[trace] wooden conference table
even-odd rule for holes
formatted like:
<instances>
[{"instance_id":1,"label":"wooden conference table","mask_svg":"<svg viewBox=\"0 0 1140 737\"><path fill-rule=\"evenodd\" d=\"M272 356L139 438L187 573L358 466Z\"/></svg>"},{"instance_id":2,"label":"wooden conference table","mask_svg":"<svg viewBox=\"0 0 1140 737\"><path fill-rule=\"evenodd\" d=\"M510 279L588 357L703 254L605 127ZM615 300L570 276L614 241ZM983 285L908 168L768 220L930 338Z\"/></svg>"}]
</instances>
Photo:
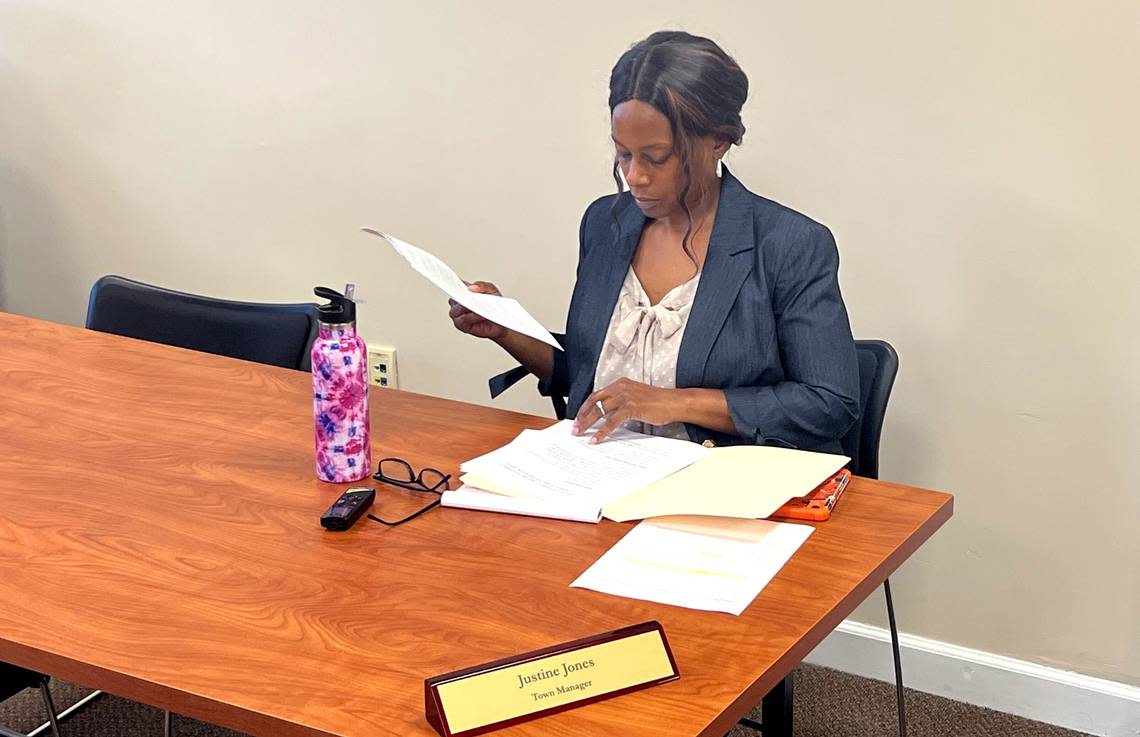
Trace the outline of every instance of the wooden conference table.
<instances>
[{"instance_id":1,"label":"wooden conference table","mask_svg":"<svg viewBox=\"0 0 1140 737\"><path fill-rule=\"evenodd\" d=\"M581 524L442 508L392 530L365 519L345 534L324 532L317 519L344 487L319 483L314 476L309 375L163 346L0 313L0 443L0 659L192 717L265 737L434 734L422 714L424 677L652 619L662 622L682 675L677 681L503 730L501 735L723 735L952 514L952 496L860 478L852 483L836 518L822 525L741 617L683 609L568 588L568 584L632 527L624 523ZM455 473L460 462L507 442L522 429L544 427L548 419L392 390L373 392L373 457L395 456ZM421 496L378 485L377 513L392 519L421 505Z\"/></svg>"}]
</instances>

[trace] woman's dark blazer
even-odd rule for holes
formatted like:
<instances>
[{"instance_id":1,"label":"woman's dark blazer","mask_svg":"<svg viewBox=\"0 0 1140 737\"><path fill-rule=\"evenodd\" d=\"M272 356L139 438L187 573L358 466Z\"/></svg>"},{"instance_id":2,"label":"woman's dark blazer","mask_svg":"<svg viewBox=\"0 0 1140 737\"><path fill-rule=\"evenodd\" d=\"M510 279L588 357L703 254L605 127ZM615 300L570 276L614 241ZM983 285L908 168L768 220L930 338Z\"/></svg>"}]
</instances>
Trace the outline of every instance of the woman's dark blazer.
<instances>
[{"instance_id":1,"label":"woman's dark blazer","mask_svg":"<svg viewBox=\"0 0 1140 737\"><path fill-rule=\"evenodd\" d=\"M784 206L751 193L724 168L720 196L703 271L678 354L676 387L723 388L737 434L727 434L690 424L686 426L692 441L722 444L754 443L839 453L839 439L859 417L859 380L855 347L837 279L838 253L831 232L824 226ZM573 417L594 388L596 366L616 300L646 219L627 192L598 199L587 208L580 227L580 253L576 283L569 309L563 351L556 351L552 379L539 387L543 394L567 397L567 417Z\"/></svg>"}]
</instances>

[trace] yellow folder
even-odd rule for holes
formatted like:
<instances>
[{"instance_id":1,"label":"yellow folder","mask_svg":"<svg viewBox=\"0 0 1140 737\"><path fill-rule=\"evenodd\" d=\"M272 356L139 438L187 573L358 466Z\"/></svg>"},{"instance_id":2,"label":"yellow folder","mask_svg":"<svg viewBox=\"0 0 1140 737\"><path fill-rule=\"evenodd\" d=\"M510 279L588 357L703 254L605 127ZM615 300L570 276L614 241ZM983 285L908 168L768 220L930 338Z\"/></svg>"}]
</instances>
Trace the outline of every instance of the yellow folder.
<instances>
[{"instance_id":1,"label":"yellow folder","mask_svg":"<svg viewBox=\"0 0 1140 737\"><path fill-rule=\"evenodd\" d=\"M666 477L603 507L603 515L611 520L624 521L671 515L703 515L755 519L767 517L792 498L805 495L844 466L850 460L845 456L765 446L726 446L712 449L706 457Z\"/></svg>"}]
</instances>

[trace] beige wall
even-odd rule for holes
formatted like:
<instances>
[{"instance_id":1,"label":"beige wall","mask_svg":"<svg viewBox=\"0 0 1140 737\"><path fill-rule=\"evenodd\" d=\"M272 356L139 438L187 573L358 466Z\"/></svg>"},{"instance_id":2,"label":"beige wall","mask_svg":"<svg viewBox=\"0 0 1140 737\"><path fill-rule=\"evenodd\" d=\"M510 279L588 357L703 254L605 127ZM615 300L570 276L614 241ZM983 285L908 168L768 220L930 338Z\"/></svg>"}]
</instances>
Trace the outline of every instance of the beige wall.
<instances>
[{"instance_id":1,"label":"beige wall","mask_svg":"<svg viewBox=\"0 0 1140 737\"><path fill-rule=\"evenodd\" d=\"M881 457L884 477L956 492L957 516L895 578L901 626L915 634L1140 685L1140 497L1134 460L1140 441L1140 247L1140 42L1140 7L1135 2L787 3L688 2L452 3L0 0L0 298L8 310L66 322L82 322L88 286L100 273L115 272L181 289L247 299L305 300L316 283L361 285L365 337L398 347L403 388L485 403L485 378L508 364L493 348L452 332L440 297L357 227L371 223L435 250L466 276L494 280L553 328L561 328L573 275L578 218L587 201L610 190L605 101L608 69L625 45L659 27L681 27L720 39L752 77L745 145L731 156L734 169L753 189L811 214L835 230L843 258L842 282L857 335L892 340L903 358ZM548 411L527 389L515 389L501 406ZM878 597L858 616L880 620Z\"/></svg>"}]
</instances>

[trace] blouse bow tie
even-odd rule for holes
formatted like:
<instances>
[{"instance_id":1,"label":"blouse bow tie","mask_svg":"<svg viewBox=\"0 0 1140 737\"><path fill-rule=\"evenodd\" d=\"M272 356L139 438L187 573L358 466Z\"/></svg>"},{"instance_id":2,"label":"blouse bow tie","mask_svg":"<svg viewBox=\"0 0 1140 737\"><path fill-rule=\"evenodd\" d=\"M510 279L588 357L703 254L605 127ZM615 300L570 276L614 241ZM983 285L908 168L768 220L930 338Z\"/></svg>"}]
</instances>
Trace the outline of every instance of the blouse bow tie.
<instances>
[{"instance_id":1,"label":"blouse bow tie","mask_svg":"<svg viewBox=\"0 0 1140 737\"><path fill-rule=\"evenodd\" d=\"M656 324L661 332L662 338L667 339L676 333L683 325L682 317L677 310L672 310L659 303L651 307L641 306L635 306L624 316L616 327L613 334L614 342L622 352L628 350L639 333L647 336Z\"/></svg>"}]
</instances>

